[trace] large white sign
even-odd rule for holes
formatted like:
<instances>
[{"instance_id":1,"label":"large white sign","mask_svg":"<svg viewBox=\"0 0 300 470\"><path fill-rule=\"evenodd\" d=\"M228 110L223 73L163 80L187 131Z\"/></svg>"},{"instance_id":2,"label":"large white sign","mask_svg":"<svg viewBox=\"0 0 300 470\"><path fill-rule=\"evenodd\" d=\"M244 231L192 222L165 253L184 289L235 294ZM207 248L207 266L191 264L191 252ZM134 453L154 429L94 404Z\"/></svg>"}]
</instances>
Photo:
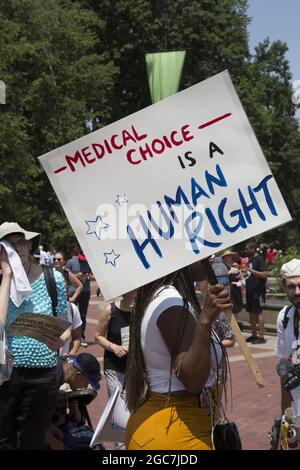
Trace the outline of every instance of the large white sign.
<instances>
[{"instance_id":1,"label":"large white sign","mask_svg":"<svg viewBox=\"0 0 300 470\"><path fill-rule=\"evenodd\" d=\"M162 101L42 156L40 160L58 196L106 300L111 299L218 251L290 221L291 217L231 82L229 74L225 71Z\"/></svg>"}]
</instances>

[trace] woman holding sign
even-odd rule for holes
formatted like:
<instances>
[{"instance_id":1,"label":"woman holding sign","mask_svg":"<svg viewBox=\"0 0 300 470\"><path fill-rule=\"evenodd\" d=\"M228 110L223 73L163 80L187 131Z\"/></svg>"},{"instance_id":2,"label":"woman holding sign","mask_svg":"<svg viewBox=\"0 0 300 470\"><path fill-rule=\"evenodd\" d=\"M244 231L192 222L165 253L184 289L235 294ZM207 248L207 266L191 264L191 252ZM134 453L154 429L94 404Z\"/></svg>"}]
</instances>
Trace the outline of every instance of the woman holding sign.
<instances>
[{"instance_id":1,"label":"woman holding sign","mask_svg":"<svg viewBox=\"0 0 300 470\"><path fill-rule=\"evenodd\" d=\"M47 345L33 337L11 334L9 332L10 325L22 314L31 313L37 313L47 316L55 314L60 317L66 313L66 296L63 276L59 273L54 271L54 281L56 285L57 299L56 311L52 312L52 299L49 295L42 267L33 263L32 254L39 243L40 233L25 231L16 223L6 222L0 225L0 260L3 276L1 288L0 313L0 320L4 323L8 342L8 348L14 357L14 366L9 380L3 382L0 388L0 448L44 450L45 434L50 423L57 398L58 389L57 376L57 351L50 350Z\"/></svg>"},{"instance_id":2,"label":"woman holding sign","mask_svg":"<svg viewBox=\"0 0 300 470\"><path fill-rule=\"evenodd\" d=\"M201 262L197 262L189 266L140 288L138 292L130 332L130 340L125 383L127 403L131 415L126 430L126 448L130 450L172 449L177 450L208 450L212 449L211 432L216 410L218 382L226 383L226 353L212 325L220 313L231 306L228 291L221 285L211 286L205 298L203 309L201 310L194 288L194 282L206 278Z\"/></svg>"}]
</instances>

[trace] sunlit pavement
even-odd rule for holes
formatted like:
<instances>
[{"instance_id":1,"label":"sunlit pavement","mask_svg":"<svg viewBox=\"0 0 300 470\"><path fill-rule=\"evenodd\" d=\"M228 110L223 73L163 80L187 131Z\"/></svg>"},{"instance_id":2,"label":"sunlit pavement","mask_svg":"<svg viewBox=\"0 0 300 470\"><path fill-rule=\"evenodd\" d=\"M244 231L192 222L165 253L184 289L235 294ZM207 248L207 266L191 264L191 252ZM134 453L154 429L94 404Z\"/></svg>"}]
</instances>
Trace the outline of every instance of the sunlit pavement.
<instances>
[{"instance_id":1,"label":"sunlit pavement","mask_svg":"<svg viewBox=\"0 0 300 470\"><path fill-rule=\"evenodd\" d=\"M277 361L274 351L275 336L266 335L267 344L257 345L249 345L259 368L263 375L267 384L264 388L259 388L256 383L238 346L228 350L232 383L232 408L230 401L230 387L228 387L228 397L227 414L229 418L235 421L239 429L242 441L243 449L250 450L268 450L270 440L268 435L276 415L280 414L280 387L279 378L276 373L275 368ZM103 358L103 349L94 342L94 335L101 307L104 303L102 298L95 295L96 288L93 286L87 321L86 339L89 344L88 348L81 348L80 352L90 352L98 358L102 368ZM107 401L105 379L101 380L101 389L96 398L89 406L89 414L95 427ZM113 448L111 443L104 443L107 449Z\"/></svg>"}]
</instances>

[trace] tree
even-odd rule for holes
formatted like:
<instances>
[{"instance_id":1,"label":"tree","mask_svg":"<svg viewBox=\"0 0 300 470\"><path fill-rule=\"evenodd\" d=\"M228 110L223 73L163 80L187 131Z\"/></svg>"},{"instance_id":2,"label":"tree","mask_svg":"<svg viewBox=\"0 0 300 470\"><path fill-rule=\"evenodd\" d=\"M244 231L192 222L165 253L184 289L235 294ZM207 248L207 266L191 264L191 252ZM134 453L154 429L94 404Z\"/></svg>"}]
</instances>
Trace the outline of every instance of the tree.
<instances>
[{"instance_id":1,"label":"tree","mask_svg":"<svg viewBox=\"0 0 300 470\"><path fill-rule=\"evenodd\" d=\"M119 119L151 104L145 62L145 53L171 50L186 49L187 53L181 87L186 88L223 70L229 68L233 76L241 72L248 54L247 29L248 19L246 13L247 0L217 0L213 2L208 0L103 0L99 2L95 0L88 0L89 6L104 20L103 41L100 46L101 53L105 51L108 56L117 66L120 71L115 83L114 92L113 120Z\"/></svg>"},{"instance_id":2,"label":"tree","mask_svg":"<svg viewBox=\"0 0 300 470\"><path fill-rule=\"evenodd\" d=\"M238 82L238 90L259 142L274 174L275 178L293 218L293 222L267 233L259 240L276 242L277 246L284 249L292 244L300 248L300 205L298 183L300 175L300 135L298 123L295 118L296 107L292 102L291 74L288 62L286 58L287 45L280 41L270 42L268 38L256 47L255 54Z\"/></svg>"},{"instance_id":3,"label":"tree","mask_svg":"<svg viewBox=\"0 0 300 470\"><path fill-rule=\"evenodd\" d=\"M300 208L298 183L300 170L300 134L291 97L291 76L286 56L287 46L279 40L272 43L267 39L257 46L255 54L251 57L248 46L248 31L247 0L119 0L9 0L0 4L0 78L7 83L7 105L1 105L0 124L0 207L2 220L17 220L27 226L45 233L48 240L62 248L71 241L72 233L55 195L37 161L38 156L98 128L139 110L151 104L145 62L145 52L183 49L187 51L181 83L182 90L227 68L293 217L295 222L265 235L265 240L273 239L283 248L288 244L300 245Z\"/></svg>"},{"instance_id":4,"label":"tree","mask_svg":"<svg viewBox=\"0 0 300 470\"><path fill-rule=\"evenodd\" d=\"M102 0L101 5L95 0L89 0L89 4L104 20L103 43L111 60L119 67L120 73L115 83L115 104L112 118L117 119L151 104L148 88L144 52L187 49L181 85L184 89L223 70L228 69L260 143L294 219L294 222L265 235L267 240L274 239L283 248L291 242L300 246L299 226L300 222L300 208L298 182L300 167L299 142L300 136L298 124L295 118L295 107L292 102L291 75L286 57L287 45L278 40L271 44L268 39L259 44L253 57L249 54L247 26L250 20L247 16L247 0L218 0L214 2L206 0L167 0L161 1L139 0ZM292 161L293 175L289 175Z\"/></svg>"},{"instance_id":5,"label":"tree","mask_svg":"<svg viewBox=\"0 0 300 470\"><path fill-rule=\"evenodd\" d=\"M0 207L2 220L16 220L21 224L34 230L41 231L52 244L61 243L67 244L73 238L73 234L59 205L55 194L37 160L38 156L90 132L90 128L102 127L112 119L111 96L117 67L98 52L101 39L100 33L103 26L101 19L91 11L70 0L9 0L0 4L0 76L7 86L7 105L1 106L0 125L0 150L1 166ZM64 240L59 236L64 233Z\"/></svg>"}]
</instances>

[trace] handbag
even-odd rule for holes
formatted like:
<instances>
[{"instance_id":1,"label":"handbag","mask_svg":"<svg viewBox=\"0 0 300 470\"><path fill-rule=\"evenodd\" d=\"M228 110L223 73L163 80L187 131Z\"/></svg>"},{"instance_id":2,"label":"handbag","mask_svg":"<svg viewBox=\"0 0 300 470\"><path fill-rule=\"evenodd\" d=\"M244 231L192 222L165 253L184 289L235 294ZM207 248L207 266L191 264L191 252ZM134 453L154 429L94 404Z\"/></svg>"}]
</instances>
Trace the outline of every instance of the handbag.
<instances>
[{"instance_id":1,"label":"handbag","mask_svg":"<svg viewBox=\"0 0 300 470\"><path fill-rule=\"evenodd\" d=\"M212 435L211 435L213 447L214 450L242 450L242 446L240 437L237 426L233 421L229 421L225 414L225 411L222 403L218 406L216 397L210 391L209 396L210 412L212 424Z\"/></svg>"},{"instance_id":2,"label":"handbag","mask_svg":"<svg viewBox=\"0 0 300 470\"><path fill-rule=\"evenodd\" d=\"M218 423L214 426L213 433L213 441L215 450L242 450L242 446L240 437L237 426L234 422L226 420L226 421L222 423Z\"/></svg>"}]
</instances>

